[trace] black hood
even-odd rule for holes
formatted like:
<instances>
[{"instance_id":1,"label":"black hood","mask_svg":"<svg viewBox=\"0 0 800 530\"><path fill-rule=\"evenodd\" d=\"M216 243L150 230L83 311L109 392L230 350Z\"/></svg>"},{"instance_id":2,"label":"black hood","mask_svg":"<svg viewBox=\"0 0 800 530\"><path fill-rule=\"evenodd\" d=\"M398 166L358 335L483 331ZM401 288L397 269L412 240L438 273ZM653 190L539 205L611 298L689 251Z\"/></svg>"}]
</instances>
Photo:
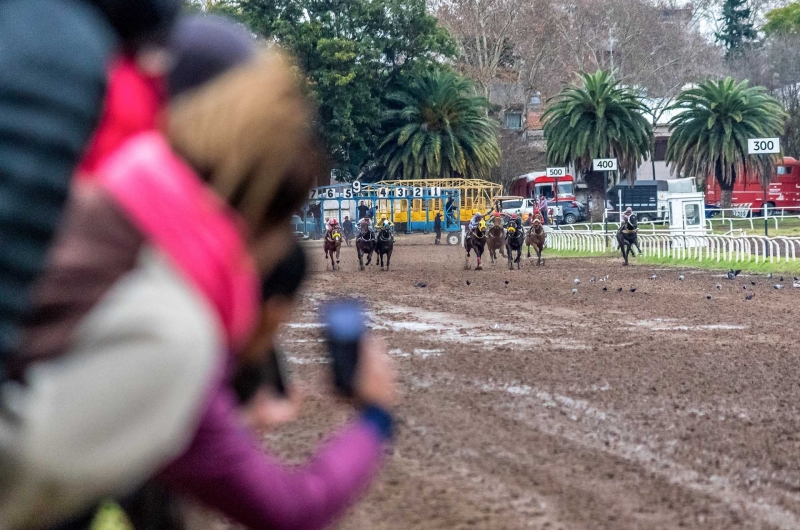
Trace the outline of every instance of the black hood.
<instances>
[{"instance_id":1,"label":"black hood","mask_svg":"<svg viewBox=\"0 0 800 530\"><path fill-rule=\"evenodd\" d=\"M126 45L131 46L136 46L146 41L159 40L165 40L180 11L180 0L85 0L98 7L103 12Z\"/></svg>"}]
</instances>

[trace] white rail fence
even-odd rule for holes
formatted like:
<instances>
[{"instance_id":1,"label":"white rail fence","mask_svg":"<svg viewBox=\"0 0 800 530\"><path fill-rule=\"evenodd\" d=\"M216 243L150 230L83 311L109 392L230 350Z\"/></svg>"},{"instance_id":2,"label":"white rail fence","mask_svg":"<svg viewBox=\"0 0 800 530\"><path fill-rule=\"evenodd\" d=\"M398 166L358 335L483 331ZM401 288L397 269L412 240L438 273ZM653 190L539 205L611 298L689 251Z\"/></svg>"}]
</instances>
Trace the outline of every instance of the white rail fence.
<instances>
[{"instance_id":1,"label":"white rail fence","mask_svg":"<svg viewBox=\"0 0 800 530\"><path fill-rule=\"evenodd\" d=\"M667 234L640 234L638 238L643 255L675 259L679 260L749 262L794 262L800 254L800 237L779 237L710 235L696 236ZM554 230L547 233L547 247L555 250L568 251L589 254L599 254L618 249L616 233L611 232L607 235L599 232Z\"/></svg>"}]
</instances>

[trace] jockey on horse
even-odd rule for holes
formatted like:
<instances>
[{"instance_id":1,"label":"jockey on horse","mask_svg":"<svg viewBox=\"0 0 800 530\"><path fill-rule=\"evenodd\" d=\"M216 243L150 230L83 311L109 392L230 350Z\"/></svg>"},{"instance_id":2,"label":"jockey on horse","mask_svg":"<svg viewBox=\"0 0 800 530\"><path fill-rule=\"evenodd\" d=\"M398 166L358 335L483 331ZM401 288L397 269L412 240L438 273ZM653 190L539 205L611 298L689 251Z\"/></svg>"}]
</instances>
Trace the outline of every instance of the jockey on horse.
<instances>
[{"instance_id":1,"label":"jockey on horse","mask_svg":"<svg viewBox=\"0 0 800 530\"><path fill-rule=\"evenodd\" d=\"M373 230L371 226L371 221L369 217L365 217L358 221L357 226L359 230L359 234L358 239L369 240L374 240L374 234Z\"/></svg>"},{"instance_id":2,"label":"jockey on horse","mask_svg":"<svg viewBox=\"0 0 800 530\"><path fill-rule=\"evenodd\" d=\"M638 243L638 225L637 218L629 206L621 216L619 229L617 233L617 238L620 250L624 261L623 265L628 266L628 254L637 255L632 252L634 247L641 253Z\"/></svg>"},{"instance_id":3,"label":"jockey on horse","mask_svg":"<svg viewBox=\"0 0 800 530\"><path fill-rule=\"evenodd\" d=\"M377 230L382 230L387 227L391 229L392 239L394 241L393 223L388 220L388 216L386 214L382 214L381 218L376 224Z\"/></svg>"}]
</instances>

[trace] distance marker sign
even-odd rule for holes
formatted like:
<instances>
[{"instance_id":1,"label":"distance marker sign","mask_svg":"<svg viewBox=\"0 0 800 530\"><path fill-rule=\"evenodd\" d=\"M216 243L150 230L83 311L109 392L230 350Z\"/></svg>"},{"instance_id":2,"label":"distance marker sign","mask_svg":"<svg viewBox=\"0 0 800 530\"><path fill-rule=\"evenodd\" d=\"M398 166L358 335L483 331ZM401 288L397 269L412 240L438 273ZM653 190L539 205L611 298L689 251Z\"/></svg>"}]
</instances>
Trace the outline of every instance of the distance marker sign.
<instances>
[{"instance_id":1,"label":"distance marker sign","mask_svg":"<svg viewBox=\"0 0 800 530\"><path fill-rule=\"evenodd\" d=\"M756 139L748 139L748 154L775 154L780 153L780 138L760 138Z\"/></svg>"},{"instance_id":2,"label":"distance marker sign","mask_svg":"<svg viewBox=\"0 0 800 530\"><path fill-rule=\"evenodd\" d=\"M546 177L554 177L558 178L566 176L566 168L562 167L548 167L546 170Z\"/></svg>"},{"instance_id":3,"label":"distance marker sign","mask_svg":"<svg viewBox=\"0 0 800 530\"><path fill-rule=\"evenodd\" d=\"M610 158L606 159L593 159L593 171L618 171L618 165L617 158Z\"/></svg>"}]
</instances>

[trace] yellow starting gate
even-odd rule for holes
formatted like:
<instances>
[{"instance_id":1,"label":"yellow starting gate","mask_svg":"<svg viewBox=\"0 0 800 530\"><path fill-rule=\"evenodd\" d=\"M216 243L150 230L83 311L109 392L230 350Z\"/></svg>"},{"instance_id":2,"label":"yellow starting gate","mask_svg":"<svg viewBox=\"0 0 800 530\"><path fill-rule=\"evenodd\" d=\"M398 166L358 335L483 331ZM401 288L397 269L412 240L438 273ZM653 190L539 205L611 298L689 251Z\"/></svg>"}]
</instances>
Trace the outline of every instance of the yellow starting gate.
<instances>
[{"instance_id":1,"label":"yellow starting gate","mask_svg":"<svg viewBox=\"0 0 800 530\"><path fill-rule=\"evenodd\" d=\"M468 222L477 211L484 213L490 209L492 204L492 197L502 195L502 186L485 180L477 179L420 179L416 180L397 180L376 182L373 186L379 185L413 187L428 189L459 189L460 205L460 221ZM411 199L411 223L425 222L427 214L431 220L435 212L443 212L446 196L426 201L422 199ZM393 212L393 220L395 222L409 222L408 211L409 201L398 201ZM390 213L389 201L378 201L378 211L382 213Z\"/></svg>"}]
</instances>

